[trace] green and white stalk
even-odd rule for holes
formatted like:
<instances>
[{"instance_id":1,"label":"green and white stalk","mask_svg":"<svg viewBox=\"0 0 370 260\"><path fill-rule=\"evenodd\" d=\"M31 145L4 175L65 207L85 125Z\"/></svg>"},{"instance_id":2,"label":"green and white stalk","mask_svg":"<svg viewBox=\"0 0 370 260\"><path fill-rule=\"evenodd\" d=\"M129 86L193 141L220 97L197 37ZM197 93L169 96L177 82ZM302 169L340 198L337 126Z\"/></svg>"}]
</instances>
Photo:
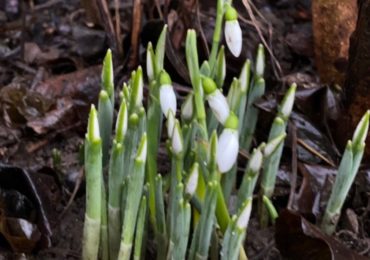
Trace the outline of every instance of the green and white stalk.
<instances>
[{"instance_id":1,"label":"green and white stalk","mask_svg":"<svg viewBox=\"0 0 370 260\"><path fill-rule=\"evenodd\" d=\"M214 214L216 206L217 196L217 182L209 182L206 189L206 193L204 202L202 208L202 213L199 222L196 227L193 236L191 246L188 258L190 260L200 259L204 259L204 260L208 258L208 252L210 244L211 236L213 228L215 223Z\"/></svg>"},{"instance_id":2,"label":"green and white stalk","mask_svg":"<svg viewBox=\"0 0 370 260\"><path fill-rule=\"evenodd\" d=\"M248 95L246 109L245 118L244 116L242 131L243 135L241 139L241 147L246 150L249 151L252 142L256 127L259 113L258 109L254 105L255 102L264 95L265 91L265 82L263 78L257 78L252 86Z\"/></svg>"},{"instance_id":3,"label":"green and white stalk","mask_svg":"<svg viewBox=\"0 0 370 260\"><path fill-rule=\"evenodd\" d=\"M224 236L223 242L222 243L221 260L235 260L239 259L240 249L242 247L242 243L245 237L246 230L248 225L251 213L252 207L252 197L248 197L244 202L238 215L233 217L229 224Z\"/></svg>"},{"instance_id":4,"label":"green and white stalk","mask_svg":"<svg viewBox=\"0 0 370 260\"><path fill-rule=\"evenodd\" d=\"M92 104L89 117L87 133L85 139L85 165L86 187L86 209L83 236L82 259L87 260L94 260L98 258L98 254L100 239L101 210L102 182L102 143L99 130L99 124L96 110Z\"/></svg>"},{"instance_id":5,"label":"green and white stalk","mask_svg":"<svg viewBox=\"0 0 370 260\"><path fill-rule=\"evenodd\" d=\"M262 175L261 184L261 194L266 197L271 198L273 194L275 186L276 178L283 150L284 145L282 141L278 147L264 162L264 170ZM271 128L268 140L270 141L280 136L285 134L287 123L290 115L293 108L296 88L296 84L292 84L288 90L281 103L278 110L278 115L275 119ZM262 226L266 226L267 222L266 213L263 206L261 201L260 203L260 218Z\"/></svg>"},{"instance_id":6,"label":"green and white stalk","mask_svg":"<svg viewBox=\"0 0 370 260\"><path fill-rule=\"evenodd\" d=\"M147 201L146 196L143 196L141 200L138 216L135 233L135 237L134 250L133 259L135 260L139 260L144 259L143 255L145 254L145 247L143 247L143 241L144 243L146 221L147 209Z\"/></svg>"},{"instance_id":7,"label":"green and white stalk","mask_svg":"<svg viewBox=\"0 0 370 260\"><path fill-rule=\"evenodd\" d=\"M246 60L241 71L239 78L240 85L241 95L240 103L238 111L236 111L236 114L239 120L239 131L240 133L244 132L244 129L242 129L243 125L245 128L244 124L246 107L250 83L250 68L251 64L250 60ZM240 141L242 141L241 139L243 135L241 135Z\"/></svg>"},{"instance_id":8,"label":"green and white stalk","mask_svg":"<svg viewBox=\"0 0 370 260\"><path fill-rule=\"evenodd\" d=\"M345 151L340 164L333 188L327 205L324 214L321 224L321 228L326 234L331 235L334 233L340 216L343 205L357 173L362 159L365 147L365 141L368 135L370 111L367 111L362 118L357 126L353 136L352 141L348 141Z\"/></svg>"},{"instance_id":9,"label":"green and white stalk","mask_svg":"<svg viewBox=\"0 0 370 260\"><path fill-rule=\"evenodd\" d=\"M104 90L107 92L113 108L114 106L115 97L114 88L114 73L112 57L112 53L110 49L108 49L105 58L104 57L102 72L101 76L102 86L102 90Z\"/></svg>"},{"instance_id":10,"label":"green and white stalk","mask_svg":"<svg viewBox=\"0 0 370 260\"><path fill-rule=\"evenodd\" d=\"M124 180L124 174L125 170L124 165L124 138L126 134L128 121L127 117L127 108L125 100L122 99L116 123L116 134L113 142L110 160L108 186L109 190L108 203L109 236L110 252L111 259L117 259L120 243L121 231L122 223L121 219L122 191L122 184Z\"/></svg>"},{"instance_id":11,"label":"green and white stalk","mask_svg":"<svg viewBox=\"0 0 370 260\"><path fill-rule=\"evenodd\" d=\"M203 136L203 139L207 140L208 138L205 109L203 99L203 91L202 86L199 69L198 56L196 41L196 34L194 30L188 30L186 40L186 58L194 93L194 103L196 118L200 126L201 135Z\"/></svg>"},{"instance_id":12,"label":"green and white stalk","mask_svg":"<svg viewBox=\"0 0 370 260\"><path fill-rule=\"evenodd\" d=\"M111 139L112 130L113 122L113 107L107 91L103 90L101 90L99 96L98 113L98 117L100 130L100 134L102 139L103 159L103 166L107 165L109 161L109 151Z\"/></svg>"},{"instance_id":13,"label":"green and white stalk","mask_svg":"<svg viewBox=\"0 0 370 260\"><path fill-rule=\"evenodd\" d=\"M131 255L132 247L139 208L140 202L142 195L144 183L145 173L145 166L147 154L147 137L145 133L144 133L141 139L135 160L132 174L130 174L129 179L129 184L127 187L127 197L123 217L123 221L121 243L119 252L118 259L125 259L129 260Z\"/></svg>"},{"instance_id":14,"label":"green and white stalk","mask_svg":"<svg viewBox=\"0 0 370 260\"><path fill-rule=\"evenodd\" d=\"M216 66L214 72L215 72L213 76L212 74L212 77L215 81L218 87L218 88L222 89L226 75L226 60L225 55L224 46L221 46L217 56L217 61Z\"/></svg>"},{"instance_id":15,"label":"green and white stalk","mask_svg":"<svg viewBox=\"0 0 370 260\"><path fill-rule=\"evenodd\" d=\"M163 68L165 52L165 47L167 30L167 26L165 25L157 42L155 54L150 44L147 50L147 70L149 81L150 79L149 86L150 94L148 99L147 120L147 126L150 131L148 131L148 153L146 173L146 178L149 184L149 207L150 219L153 226L158 230L156 218L156 195L155 186L156 188L155 178L157 174L157 156L162 125L162 117L161 108L159 100L159 84L157 80ZM150 71L154 71L150 76Z\"/></svg>"},{"instance_id":16,"label":"green and white stalk","mask_svg":"<svg viewBox=\"0 0 370 260\"><path fill-rule=\"evenodd\" d=\"M215 65L220 42L222 33L222 27L224 12L224 0L217 0L217 9L216 14L215 29L214 29L212 45L211 51L209 59L209 64L212 72L213 71L214 71L216 65Z\"/></svg>"},{"instance_id":17,"label":"green and white stalk","mask_svg":"<svg viewBox=\"0 0 370 260\"><path fill-rule=\"evenodd\" d=\"M163 189L162 176L158 174L155 179L155 198L156 212L155 210L156 215L155 238L157 242L157 259L165 259L166 257L168 242L168 234L167 230L165 213L163 197Z\"/></svg>"}]
</instances>

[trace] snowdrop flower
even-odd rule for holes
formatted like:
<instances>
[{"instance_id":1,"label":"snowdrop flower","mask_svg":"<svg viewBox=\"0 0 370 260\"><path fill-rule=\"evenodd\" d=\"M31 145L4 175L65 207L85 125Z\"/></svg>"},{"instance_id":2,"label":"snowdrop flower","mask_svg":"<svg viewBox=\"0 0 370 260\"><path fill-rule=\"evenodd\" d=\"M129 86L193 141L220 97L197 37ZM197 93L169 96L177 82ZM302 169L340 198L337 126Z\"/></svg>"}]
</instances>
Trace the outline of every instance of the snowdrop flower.
<instances>
[{"instance_id":1,"label":"snowdrop flower","mask_svg":"<svg viewBox=\"0 0 370 260\"><path fill-rule=\"evenodd\" d=\"M284 119L286 120L290 115L294 104L295 94L296 89L297 85L294 82L290 87L285 96L283 100L280 108L280 112L283 118Z\"/></svg>"},{"instance_id":2,"label":"snowdrop flower","mask_svg":"<svg viewBox=\"0 0 370 260\"><path fill-rule=\"evenodd\" d=\"M252 207L252 199L250 198L248 198L247 201L246 201L241 213L240 214L237 219L236 224L239 229L246 229L248 225L250 218Z\"/></svg>"},{"instance_id":3,"label":"snowdrop flower","mask_svg":"<svg viewBox=\"0 0 370 260\"><path fill-rule=\"evenodd\" d=\"M248 165L251 171L255 173L256 173L261 169L263 160L263 155L260 149L254 149L254 150L249 161Z\"/></svg>"},{"instance_id":4,"label":"snowdrop flower","mask_svg":"<svg viewBox=\"0 0 370 260\"><path fill-rule=\"evenodd\" d=\"M186 184L185 190L186 194L190 195L191 196L194 194L197 188L199 175L199 164L196 162L195 162L192 167L190 172L189 177Z\"/></svg>"},{"instance_id":5,"label":"snowdrop flower","mask_svg":"<svg viewBox=\"0 0 370 260\"><path fill-rule=\"evenodd\" d=\"M244 65L240 74L239 78L241 90L244 93L248 92L249 83L250 73L250 65L251 63L249 59L244 63Z\"/></svg>"},{"instance_id":6,"label":"snowdrop flower","mask_svg":"<svg viewBox=\"0 0 370 260\"><path fill-rule=\"evenodd\" d=\"M262 44L259 44L258 48L257 53L256 61L255 72L258 77L263 77L264 72L265 68L265 59L264 48Z\"/></svg>"},{"instance_id":7,"label":"snowdrop flower","mask_svg":"<svg viewBox=\"0 0 370 260\"><path fill-rule=\"evenodd\" d=\"M234 7L228 6L226 11L225 14L225 30L224 30L226 42L228 47L231 52L235 57L239 57L242 47L242 32L239 24L237 19L238 15Z\"/></svg>"},{"instance_id":8,"label":"snowdrop flower","mask_svg":"<svg viewBox=\"0 0 370 260\"><path fill-rule=\"evenodd\" d=\"M190 120L192 118L193 114L193 95L191 92L186 98L182 106L181 111L182 118L186 120Z\"/></svg>"},{"instance_id":9,"label":"snowdrop flower","mask_svg":"<svg viewBox=\"0 0 370 260\"><path fill-rule=\"evenodd\" d=\"M230 112L230 109L226 98L225 97L217 87L215 82L212 79L208 78L204 78L202 81L203 89L206 95L206 98L211 109L215 115L217 119L221 124L225 124L226 121L229 116Z\"/></svg>"},{"instance_id":10,"label":"snowdrop flower","mask_svg":"<svg viewBox=\"0 0 370 260\"><path fill-rule=\"evenodd\" d=\"M180 125L178 120L176 120L175 125L173 129L172 138L172 149L173 153L177 155L181 153L183 150L183 143L181 130Z\"/></svg>"},{"instance_id":11,"label":"snowdrop flower","mask_svg":"<svg viewBox=\"0 0 370 260\"><path fill-rule=\"evenodd\" d=\"M176 111L177 104L176 97L175 92L174 92L171 80L168 74L164 71L162 71L160 77L160 82L161 86L160 87L160 102L162 113L166 116L167 116L170 109L175 115Z\"/></svg>"},{"instance_id":12,"label":"snowdrop flower","mask_svg":"<svg viewBox=\"0 0 370 260\"><path fill-rule=\"evenodd\" d=\"M153 48L151 43L150 41L147 48L146 57L146 68L147 74L149 81L152 81L154 78L154 55Z\"/></svg>"},{"instance_id":13,"label":"snowdrop flower","mask_svg":"<svg viewBox=\"0 0 370 260\"><path fill-rule=\"evenodd\" d=\"M175 125L175 121L176 119L174 114L171 109L170 111L169 109L169 111L167 115L167 132L168 138L171 138L172 137Z\"/></svg>"},{"instance_id":14,"label":"snowdrop flower","mask_svg":"<svg viewBox=\"0 0 370 260\"><path fill-rule=\"evenodd\" d=\"M218 139L217 150L216 158L219 171L222 173L224 173L230 170L236 161L239 149L238 132L236 129L225 128Z\"/></svg>"},{"instance_id":15,"label":"snowdrop flower","mask_svg":"<svg viewBox=\"0 0 370 260\"><path fill-rule=\"evenodd\" d=\"M264 149L264 156L267 157L271 156L271 155L278 147L283 141L285 139L286 135L286 133L284 133L276 137L267 143Z\"/></svg>"},{"instance_id":16,"label":"snowdrop flower","mask_svg":"<svg viewBox=\"0 0 370 260\"><path fill-rule=\"evenodd\" d=\"M143 81L142 69L139 65L139 67L136 73L136 77L139 77L136 80L138 85L137 88L138 88L137 93L136 99L135 103L136 107L140 107L142 106L143 96L143 90L144 86Z\"/></svg>"}]
</instances>

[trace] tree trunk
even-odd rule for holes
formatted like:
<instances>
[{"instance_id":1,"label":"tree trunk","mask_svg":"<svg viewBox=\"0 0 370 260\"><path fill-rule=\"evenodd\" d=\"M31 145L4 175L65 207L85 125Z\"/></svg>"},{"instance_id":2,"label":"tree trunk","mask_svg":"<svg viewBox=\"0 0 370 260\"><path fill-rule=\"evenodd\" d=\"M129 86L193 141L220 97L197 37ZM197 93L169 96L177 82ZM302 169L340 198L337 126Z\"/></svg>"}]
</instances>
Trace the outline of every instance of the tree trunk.
<instances>
[{"instance_id":1,"label":"tree trunk","mask_svg":"<svg viewBox=\"0 0 370 260\"><path fill-rule=\"evenodd\" d=\"M367 109L370 109L370 0L358 0L358 18L356 28L351 37L349 53L349 62L345 84L345 99L346 119L349 124L345 122L337 124L343 126L343 132L346 124L352 129L347 135L347 138L351 136L349 133L353 133L356 126L360 119ZM370 139L367 137L365 157L370 158Z\"/></svg>"}]
</instances>

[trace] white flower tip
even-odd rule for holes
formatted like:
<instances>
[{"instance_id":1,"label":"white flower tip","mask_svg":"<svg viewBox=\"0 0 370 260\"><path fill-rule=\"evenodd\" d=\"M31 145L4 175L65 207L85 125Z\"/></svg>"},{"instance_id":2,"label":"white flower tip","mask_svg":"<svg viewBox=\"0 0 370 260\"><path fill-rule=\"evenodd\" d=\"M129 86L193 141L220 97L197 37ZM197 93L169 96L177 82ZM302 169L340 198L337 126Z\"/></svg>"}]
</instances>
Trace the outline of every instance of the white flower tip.
<instances>
[{"instance_id":1,"label":"white flower tip","mask_svg":"<svg viewBox=\"0 0 370 260\"><path fill-rule=\"evenodd\" d=\"M209 105L211 108L217 119L221 124L225 123L230 113L230 109L227 100L224 95L223 95L219 89L216 89L213 93L207 96L207 100Z\"/></svg>"},{"instance_id":2,"label":"white flower tip","mask_svg":"<svg viewBox=\"0 0 370 260\"><path fill-rule=\"evenodd\" d=\"M199 167L198 163L195 163L192 168L190 173L189 178L187 182L185 190L186 194L190 195L191 196L194 194L197 188L198 183L199 171Z\"/></svg>"},{"instance_id":3,"label":"white flower tip","mask_svg":"<svg viewBox=\"0 0 370 260\"><path fill-rule=\"evenodd\" d=\"M281 113L283 116L283 117L287 118L289 117L291 112L293 108L295 96L296 85L295 84L291 84L293 85L289 88L288 92L285 97L281 108Z\"/></svg>"},{"instance_id":4,"label":"white flower tip","mask_svg":"<svg viewBox=\"0 0 370 260\"><path fill-rule=\"evenodd\" d=\"M168 138L171 138L172 137L175 125L175 119L176 121L174 113L173 114L172 110L169 110L168 114L167 115L167 132Z\"/></svg>"},{"instance_id":5,"label":"white flower tip","mask_svg":"<svg viewBox=\"0 0 370 260\"><path fill-rule=\"evenodd\" d=\"M186 98L186 99L182 106L181 113L182 117L186 120L190 120L192 118L193 114L193 94L189 94Z\"/></svg>"},{"instance_id":6,"label":"white flower tip","mask_svg":"<svg viewBox=\"0 0 370 260\"><path fill-rule=\"evenodd\" d=\"M89 141L93 142L101 140L100 134L99 125L98 119L97 112L94 105L91 105L91 110L90 110L88 126L87 137Z\"/></svg>"},{"instance_id":7,"label":"white flower tip","mask_svg":"<svg viewBox=\"0 0 370 260\"><path fill-rule=\"evenodd\" d=\"M172 149L175 154L180 154L183 150L183 142L181 134L181 130L180 125L178 120L176 120L175 125L173 130L172 139Z\"/></svg>"},{"instance_id":8,"label":"white flower tip","mask_svg":"<svg viewBox=\"0 0 370 260\"><path fill-rule=\"evenodd\" d=\"M262 44L259 44L257 53L256 64L256 74L259 76L263 76L265 68L265 61L264 48Z\"/></svg>"},{"instance_id":9,"label":"white flower tip","mask_svg":"<svg viewBox=\"0 0 370 260\"><path fill-rule=\"evenodd\" d=\"M242 48L242 32L239 24L237 20L234 20L230 21L226 21L225 24L225 37L227 45L233 56L238 57L240 56Z\"/></svg>"},{"instance_id":10,"label":"white flower tip","mask_svg":"<svg viewBox=\"0 0 370 260\"><path fill-rule=\"evenodd\" d=\"M369 117L370 113L369 110L368 110L361 119L357 126L352 138L353 142L353 143L358 144L360 145L364 143L366 139L368 134L369 124Z\"/></svg>"},{"instance_id":11,"label":"white flower tip","mask_svg":"<svg viewBox=\"0 0 370 260\"><path fill-rule=\"evenodd\" d=\"M257 172L261 169L263 160L263 155L260 149L256 149L252 155L252 156L249 162L249 167L253 172Z\"/></svg>"},{"instance_id":12,"label":"white flower tip","mask_svg":"<svg viewBox=\"0 0 370 260\"><path fill-rule=\"evenodd\" d=\"M267 143L264 149L264 155L265 157L269 157L277 148L283 141L285 139L286 135L286 133L284 133L271 140L271 141Z\"/></svg>"},{"instance_id":13,"label":"white flower tip","mask_svg":"<svg viewBox=\"0 0 370 260\"><path fill-rule=\"evenodd\" d=\"M147 154L147 136L145 132L142 136L139 146L138 152L137 155L136 160L143 162L147 161L146 160Z\"/></svg>"},{"instance_id":14,"label":"white flower tip","mask_svg":"<svg viewBox=\"0 0 370 260\"><path fill-rule=\"evenodd\" d=\"M217 163L219 171L222 173L224 173L230 170L236 161L239 150L238 132L237 130L229 129L225 128L221 134L218 140L216 158Z\"/></svg>"},{"instance_id":15,"label":"white flower tip","mask_svg":"<svg viewBox=\"0 0 370 260\"><path fill-rule=\"evenodd\" d=\"M245 93L247 90L249 83L250 66L250 60L247 60L244 65L241 72L239 79L240 83L241 91Z\"/></svg>"},{"instance_id":16,"label":"white flower tip","mask_svg":"<svg viewBox=\"0 0 370 260\"><path fill-rule=\"evenodd\" d=\"M175 93L173 89L172 85L167 84L160 86L160 102L162 113L166 116L167 116L169 111L171 110L174 115L176 112L177 102Z\"/></svg>"},{"instance_id":17,"label":"white flower tip","mask_svg":"<svg viewBox=\"0 0 370 260\"><path fill-rule=\"evenodd\" d=\"M246 229L248 225L250 218L252 207L252 200L249 198L246 203L246 204L238 218L236 224L239 229Z\"/></svg>"},{"instance_id":18,"label":"white flower tip","mask_svg":"<svg viewBox=\"0 0 370 260\"><path fill-rule=\"evenodd\" d=\"M154 72L153 63L154 63L152 55L152 51L153 51L151 43L149 42L146 55L146 66L147 74L148 78L150 81L154 79Z\"/></svg>"}]
</instances>

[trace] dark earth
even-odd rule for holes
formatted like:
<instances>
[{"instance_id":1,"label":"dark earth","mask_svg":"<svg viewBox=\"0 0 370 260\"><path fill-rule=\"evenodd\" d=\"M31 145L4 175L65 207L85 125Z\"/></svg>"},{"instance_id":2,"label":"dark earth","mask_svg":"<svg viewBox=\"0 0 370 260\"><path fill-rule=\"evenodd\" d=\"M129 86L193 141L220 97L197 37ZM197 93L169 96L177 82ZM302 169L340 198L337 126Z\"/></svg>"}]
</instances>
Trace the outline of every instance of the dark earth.
<instances>
[{"instance_id":1,"label":"dark earth","mask_svg":"<svg viewBox=\"0 0 370 260\"><path fill-rule=\"evenodd\" d=\"M211 42L215 17L215 0L187 1L119 1L118 9L111 0L108 6L110 18L99 18L106 12L88 1L68 0L0 0L0 259L80 259L81 243L85 203L82 158L82 146L90 103L96 102L100 84L101 63L107 48L112 48L115 59L115 81L117 91L130 75L130 71L141 64L145 69L145 46L150 41L155 42L165 21L169 26L169 46L166 50L165 67L170 74L179 95L186 93L190 87L184 56L184 37L188 28L197 28L200 57L206 57ZM296 106L289 125L289 133L274 198L280 217L274 226L261 230L255 217L248 226L246 249L249 259L363 259L370 258L370 172L366 167L366 159L347 199L336 233L333 237L324 236L315 225L323 212L343 149L332 126L336 124L341 113L340 86L321 84L315 65L311 5L310 0L257 0L252 3L247 1L233 1L238 11L244 38L242 56L235 59L227 52L227 87L233 76L238 74L246 58L254 59L257 46L261 41L267 48L266 96L256 104L263 112L259 120L257 140L265 140L277 104L288 85L296 81L299 87L296 97ZM14 230L6 230L3 225L6 221L16 230L18 217L25 218L36 224L31 239L19 239L11 236ZM155 244L148 242L147 259L155 255ZM169 164L163 160L161 172L165 172ZM163 159L164 147L159 159ZM241 161L246 159L240 154Z\"/></svg>"}]
</instances>

